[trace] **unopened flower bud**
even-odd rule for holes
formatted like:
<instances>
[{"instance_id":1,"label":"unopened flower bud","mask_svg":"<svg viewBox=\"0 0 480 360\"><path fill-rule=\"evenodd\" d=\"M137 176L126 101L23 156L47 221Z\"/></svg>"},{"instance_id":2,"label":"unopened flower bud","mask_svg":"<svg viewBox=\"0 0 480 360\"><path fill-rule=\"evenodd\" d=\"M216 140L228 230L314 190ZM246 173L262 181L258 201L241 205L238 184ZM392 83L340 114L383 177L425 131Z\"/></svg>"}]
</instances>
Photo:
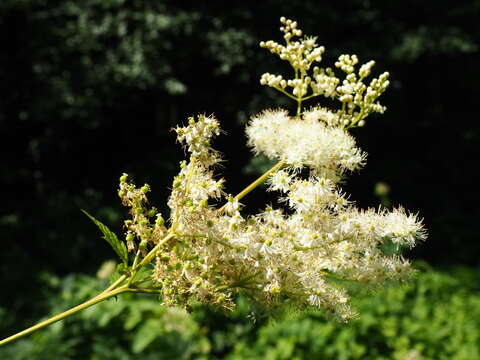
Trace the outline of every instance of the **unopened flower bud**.
<instances>
[{"instance_id":1,"label":"unopened flower bud","mask_svg":"<svg viewBox=\"0 0 480 360\"><path fill-rule=\"evenodd\" d=\"M157 214L157 219L156 217L155 223L160 226L164 225L165 221L163 217L162 218L161 214Z\"/></svg>"},{"instance_id":2,"label":"unopened flower bud","mask_svg":"<svg viewBox=\"0 0 480 360\"><path fill-rule=\"evenodd\" d=\"M148 216L151 217L155 216L156 214L156 209L150 209L147 213Z\"/></svg>"}]
</instances>

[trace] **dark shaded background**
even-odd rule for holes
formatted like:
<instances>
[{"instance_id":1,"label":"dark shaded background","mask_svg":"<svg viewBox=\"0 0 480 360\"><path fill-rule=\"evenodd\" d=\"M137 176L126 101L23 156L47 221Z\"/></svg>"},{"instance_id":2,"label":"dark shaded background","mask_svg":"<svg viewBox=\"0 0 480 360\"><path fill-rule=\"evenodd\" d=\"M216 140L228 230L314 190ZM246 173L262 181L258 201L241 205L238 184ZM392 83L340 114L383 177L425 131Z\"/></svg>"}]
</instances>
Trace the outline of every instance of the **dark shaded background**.
<instances>
[{"instance_id":1,"label":"dark shaded background","mask_svg":"<svg viewBox=\"0 0 480 360\"><path fill-rule=\"evenodd\" d=\"M219 138L216 144L227 160L224 172L229 192L235 193L256 175L245 173L251 155L245 145L243 126L248 117L263 109L291 105L272 90L258 85L261 73L287 71L284 63L257 46L260 40L279 39L279 16L296 19L306 34L319 35L319 42L327 48L324 64L332 64L341 53L356 53L362 63L374 58L377 62L376 74L389 70L393 85L382 98L388 109L384 116L370 118L365 128L353 130L361 147L369 153L367 168L351 177L346 189L362 207L377 206L380 199L374 195L375 184L380 181L390 185L390 202L421 214L430 233L429 240L407 256L425 260L435 266L450 264L478 265L480 245L475 229L479 218L477 178L479 131L478 123L479 45L478 17L480 1L350 1L320 2L243 1L222 6L210 1L191 3L166 0L7 1L0 3L0 36L3 47L0 56L0 182L2 198L0 213L1 252L0 256L1 306L28 317L42 308L32 304L32 298L42 297L37 281L43 271L63 275L73 272L95 273L102 261L114 255L79 209L84 208L118 232L125 213L116 196L117 180L122 171L131 174L139 184L147 182L154 188L150 200L165 211L168 188L182 154L170 129L196 113L215 113L229 135ZM265 198L260 191L245 201L253 211L262 205Z\"/></svg>"}]
</instances>

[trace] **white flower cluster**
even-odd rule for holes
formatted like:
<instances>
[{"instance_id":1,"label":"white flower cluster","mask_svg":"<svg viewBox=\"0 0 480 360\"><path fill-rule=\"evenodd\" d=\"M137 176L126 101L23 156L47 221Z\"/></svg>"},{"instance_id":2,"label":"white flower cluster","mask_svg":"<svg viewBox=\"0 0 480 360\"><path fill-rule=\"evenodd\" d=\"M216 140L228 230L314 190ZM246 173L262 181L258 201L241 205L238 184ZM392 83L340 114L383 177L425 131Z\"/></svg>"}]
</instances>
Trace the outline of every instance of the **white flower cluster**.
<instances>
[{"instance_id":1,"label":"white flower cluster","mask_svg":"<svg viewBox=\"0 0 480 360\"><path fill-rule=\"evenodd\" d=\"M207 217L211 214L203 214L202 209L209 213L208 201L210 198L219 199L222 195L223 179L215 180L210 168L221 160L218 153L211 148L210 143L211 139L220 133L220 129L218 121L211 117L200 115L197 122L193 117L189 118L189 125L186 127L176 127L178 141L184 143L186 148L191 153L189 162L183 161L180 164L181 171L174 179L172 192L168 204L171 209L171 222L175 230L184 233L188 233L194 231L189 227L196 216L201 213Z\"/></svg>"},{"instance_id":2,"label":"white flower cluster","mask_svg":"<svg viewBox=\"0 0 480 360\"><path fill-rule=\"evenodd\" d=\"M286 80L280 75L266 73L262 75L260 83L274 88L299 102L299 107L303 101L322 95L328 98L337 98L342 104L342 108L339 114L342 118L342 122L348 127L364 125L366 117L372 113L383 113L387 108L376 101L389 85L389 73L385 72L377 78L372 79L368 86L363 81L370 74L375 62L370 61L362 65L356 75L355 68L359 61L357 55L341 55L334 66L346 73L346 78L342 81L337 77L331 68L321 68L317 66L313 66L313 73L309 72L313 63L321 61L326 48L317 45L315 37L306 37L293 41L294 37L302 36L302 31L298 29L297 22L281 17L282 26L280 29L284 34L286 45L282 45L274 41L261 42L260 46L268 49L282 59L288 61L295 71L295 78ZM301 114L297 113L297 118Z\"/></svg>"},{"instance_id":3,"label":"white flower cluster","mask_svg":"<svg viewBox=\"0 0 480 360\"><path fill-rule=\"evenodd\" d=\"M222 180L215 180L210 167L219 161L218 154L209 147L212 136L219 133L218 122L211 117L200 116L197 121L191 118L188 126L176 129L179 139L191 152L190 161L181 163L179 175L175 178L169 203L171 209L170 230L176 237L157 254L154 277L162 289L164 304L187 304L192 298L229 309L233 307L232 294L243 292L268 305L295 304L299 306L312 305L326 310L342 319L346 319L353 315L348 304L348 295L337 279L375 284L404 278L411 273L409 263L399 256L389 257L382 253L380 246L388 241L402 245L413 246L417 240L424 239L425 233L421 224L415 216L406 214L401 208L390 213L383 211L361 211L356 209L339 190L334 180L317 173L317 162L310 167L314 172L305 180L298 171L290 167L279 170L269 178L270 190L277 191L291 210L289 215L281 209L267 208L258 215L247 217L241 215L239 202L230 195L223 212L208 202L222 195ZM141 240L157 243L166 230L156 223L152 225L142 217L149 210L133 211L142 225L129 226ZM121 186L123 196L129 206L145 202L143 190L136 189L124 181ZM283 112L273 112L262 121L293 121ZM343 159L336 150L323 154L327 165ZM310 124L310 132L326 132L335 129ZM280 139L286 134L277 132L276 137ZM327 146L338 146L334 141ZM298 123L308 124L304 120Z\"/></svg>"},{"instance_id":4,"label":"white flower cluster","mask_svg":"<svg viewBox=\"0 0 480 360\"><path fill-rule=\"evenodd\" d=\"M261 213L251 216L242 215L240 202L243 192L235 197L222 192L223 179L216 179L211 169L221 161L219 154L210 146L212 138L221 133L218 121L211 116L190 117L187 126L176 128L177 138L190 154L189 160L181 162L179 174L175 177L168 203L171 210L169 225L165 227L163 219L154 209L148 209L145 194L149 189L147 185L138 190L122 176L119 193L124 203L132 208L133 220L126 220L128 249L134 251L137 247L134 237L139 239L139 250L156 247L154 277L165 304L187 304L196 300L230 309L234 306L233 294L246 293L267 306L293 304L299 306L317 306L345 321L353 315L348 302L349 297L343 285L345 281L355 281L367 284L378 284L406 279L412 272L409 262L399 255L387 256L382 248L387 245L412 247L427 236L420 219L400 208L389 212L385 210L358 210L340 189L338 185L345 172L356 170L364 165L366 156L356 145L347 128L361 120L343 109L334 111L323 107L314 107L292 118L285 110L265 111L252 118L246 129L249 144L254 150L280 162L259 179L268 183L268 190L277 192L286 209L267 206ZM354 56L342 56L336 65L349 74L340 87L331 69L314 71L315 76L323 79L317 90L327 96L353 96L352 104L359 95L363 102L358 106L367 114L366 101L375 111L375 104L370 101L388 85L385 75L363 89L360 81L370 73L373 62L362 65L358 79L353 72L358 59ZM300 71L319 59L323 50L315 51L315 39L307 39L296 45L290 42L292 37L301 35L296 23L282 18L287 48L268 41L264 46L281 55ZM281 78L264 74L265 82L274 86L286 87ZM215 206L222 197L228 202L221 209ZM256 182L245 189L246 193L261 182ZM299 77L300 84L306 84L305 77ZM151 225L150 217L157 218ZM378 93L369 97L372 90Z\"/></svg>"},{"instance_id":5,"label":"white flower cluster","mask_svg":"<svg viewBox=\"0 0 480 360\"><path fill-rule=\"evenodd\" d=\"M317 48L316 37L312 37L306 38L302 41L289 41L294 37L298 37L302 35L302 31L297 28L297 22L282 17L280 20L283 25L280 29L284 34L284 38L288 46L284 46L273 41L261 42L260 46L268 49L273 53L278 54L281 59L289 62L293 68L305 71L309 70L311 65L315 61L320 62L325 49L321 46Z\"/></svg>"},{"instance_id":6,"label":"white flower cluster","mask_svg":"<svg viewBox=\"0 0 480 360\"><path fill-rule=\"evenodd\" d=\"M299 168L307 166L315 170L315 174L338 180L345 170L356 170L364 164L366 156L356 145L353 137L341 126L332 126L340 124L339 115L324 108L315 108L303 114L303 121L290 117L286 110L267 110L252 118L246 130L250 146L252 146L257 154L262 153L271 158L276 158L284 161L289 165Z\"/></svg>"},{"instance_id":7,"label":"white flower cluster","mask_svg":"<svg viewBox=\"0 0 480 360\"><path fill-rule=\"evenodd\" d=\"M346 105L346 113L354 116L355 120L353 124L359 124L359 126L363 126L366 117L375 112L382 113L387 109L375 100L389 87L389 73L387 72L380 75L379 78L373 78L368 87L362 81L362 74L369 74L374 62L372 61L360 67L360 77L359 79L355 73L349 73L346 77L341 86L338 86L336 90L339 96L338 99ZM342 64L337 66L343 69L350 67L352 65L347 65Z\"/></svg>"}]
</instances>

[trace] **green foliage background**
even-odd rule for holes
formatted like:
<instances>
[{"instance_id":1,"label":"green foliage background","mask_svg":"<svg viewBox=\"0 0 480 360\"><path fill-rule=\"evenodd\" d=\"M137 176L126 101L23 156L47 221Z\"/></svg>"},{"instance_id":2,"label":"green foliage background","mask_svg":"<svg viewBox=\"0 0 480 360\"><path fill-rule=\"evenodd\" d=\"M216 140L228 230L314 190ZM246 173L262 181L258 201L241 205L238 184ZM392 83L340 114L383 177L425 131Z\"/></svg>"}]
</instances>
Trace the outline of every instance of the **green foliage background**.
<instances>
[{"instance_id":1,"label":"green foliage background","mask_svg":"<svg viewBox=\"0 0 480 360\"><path fill-rule=\"evenodd\" d=\"M181 309L160 307L156 298L128 295L102 303L66 320L0 350L0 357L7 359L178 359L368 359L376 360L387 359L471 360L480 358L480 288L474 280L479 277L479 271L460 267L450 269L450 274L435 271L420 263L416 265L424 270L412 283L399 287L386 288L375 293L363 293L355 299L354 304L360 315L348 324L341 324L325 320L322 313L317 311L300 314L293 313L277 321L268 319L252 312L248 300L239 297L237 310L228 316L203 307L194 308L191 315ZM87 299L99 291L99 280L85 275L71 275L61 279L45 273L42 277L49 301L48 310L53 314ZM7 322L15 322L15 318L0 308Z\"/></svg>"},{"instance_id":2,"label":"green foliage background","mask_svg":"<svg viewBox=\"0 0 480 360\"><path fill-rule=\"evenodd\" d=\"M111 252L79 209L85 209L118 233L124 213L116 196L117 178L123 171L132 174L138 183L148 182L153 187L151 202L164 211L169 184L183 155L169 129L195 113L216 113L227 133L214 144L225 153L228 191L235 193L254 177L263 161L252 162L241 130L249 116L265 108L292 105L257 82L263 72L283 72L286 67L257 45L260 40L279 39L278 20L281 15L297 19L306 34L318 35L327 50L325 62L331 64L340 53L357 53L362 61L377 60L378 72L389 70L393 84L383 100L389 109L382 118L372 118L365 128L355 132L361 147L369 153L368 165L360 175L352 175L346 189L361 207L376 206L381 201L421 212L430 233L430 240L406 256L422 259L439 268L449 268L442 273L426 271L412 287L360 298L358 308L363 317L346 327L326 323L314 313L270 326L261 319L253 322L244 308L230 318L199 308L192 317L161 309L155 299L144 298L137 304L127 296L94 309L10 348L2 358L42 358L49 352L57 354L55 358L132 358L140 350L142 357L177 357L288 358L401 358L413 348L427 358L480 359L475 343L478 339L478 290L471 286L478 282L478 270L451 271L451 264L478 267L479 242L475 225L479 215L474 169L478 159L479 128L477 98L479 41L478 20L480 1L319 1L286 2L269 0L232 3L137 0L5 0L0 3L0 135L0 182L3 200L0 209L0 232L3 244L0 256L0 338L31 324L45 314L76 304L101 285L90 279ZM269 199L259 191L245 201L253 212ZM387 198L374 196L375 183L382 181L392 189ZM105 320L107 306L118 310ZM181 330L168 327L175 323L181 324Z\"/></svg>"}]
</instances>

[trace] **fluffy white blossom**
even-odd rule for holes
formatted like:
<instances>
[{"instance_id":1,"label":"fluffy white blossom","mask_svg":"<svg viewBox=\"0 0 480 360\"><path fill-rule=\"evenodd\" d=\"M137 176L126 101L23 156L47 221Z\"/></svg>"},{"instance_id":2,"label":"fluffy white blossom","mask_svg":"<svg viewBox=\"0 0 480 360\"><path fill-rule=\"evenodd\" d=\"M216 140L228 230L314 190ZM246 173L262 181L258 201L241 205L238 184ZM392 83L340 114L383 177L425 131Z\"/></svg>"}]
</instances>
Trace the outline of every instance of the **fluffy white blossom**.
<instances>
[{"instance_id":1,"label":"fluffy white blossom","mask_svg":"<svg viewBox=\"0 0 480 360\"><path fill-rule=\"evenodd\" d=\"M298 168L305 166L312 168L317 173L338 180L345 170L357 170L364 164L366 156L356 145L353 137L342 127L330 126L327 121L335 123L333 114L317 109L306 113L302 122L289 116L286 110L267 110L252 118L246 130L249 145L253 147L256 153L264 153L268 158L283 160L288 164Z\"/></svg>"},{"instance_id":2,"label":"fluffy white blossom","mask_svg":"<svg viewBox=\"0 0 480 360\"><path fill-rule=\"evenodd\" d=\"M241 213L242 206L237 198L225 195L228 203L220 210L209 203L222 196L222 180L216 180L211 168L221 158L210 146L211 137L220 132L218 122L211 117L200 116L197 120L191 118L188 126L177 128L178 138L191 154L189 161L181 162L179 175L175 178L169 203L171 209L170 230L175 236L174 242L157 255L154 277L162 288L164 304L188 303L191 298L227 308L233 308L233 294L243 292L263 303L278 306L280 301L320 307L344 320L353 315L346 290L341 286L343 281L355 281L372 284L403 280L412 272L410 264L400 256L385 256L380 247L388 241L401 245L413 246L416 241L425 239L425 230L415 215L408 214L401 208L392 212L357 209L343 194L333 178L319 174L316 168L322 165L340 167L343 161L341 143L327 140L329 135L335 139L336 130L353 142L344 129L330 126L327 120L321 120L325 110L317 109L308 113L309 119L297 120L288 117L286 112L269 113L261 119L272 123L271 141L279 141L286 149L277 152L288 151L290 144L281 138L289 135L283 131L282 125L295 134L295 122L302 124L305 136L315 137L314 130L322 133L316 140L327 147L316 149L323 154L314 154L314 147L307 153L317 157L313 167L310 159L300 157L288 167L271 174L268 180L270 190L279 192L280 198L290 209L287 213L280 208L266 207L264 211L254 216L244 217ZM145 203L145 193L124 182L121 189L128 189L124 195L126 205L132 206L138 196L140 203ZM135 232L140 239L156 236L149 223L143 223L143 232ZM311 166L312 174L306 177L292 166Z\"/></svg>"}]
</instances>

